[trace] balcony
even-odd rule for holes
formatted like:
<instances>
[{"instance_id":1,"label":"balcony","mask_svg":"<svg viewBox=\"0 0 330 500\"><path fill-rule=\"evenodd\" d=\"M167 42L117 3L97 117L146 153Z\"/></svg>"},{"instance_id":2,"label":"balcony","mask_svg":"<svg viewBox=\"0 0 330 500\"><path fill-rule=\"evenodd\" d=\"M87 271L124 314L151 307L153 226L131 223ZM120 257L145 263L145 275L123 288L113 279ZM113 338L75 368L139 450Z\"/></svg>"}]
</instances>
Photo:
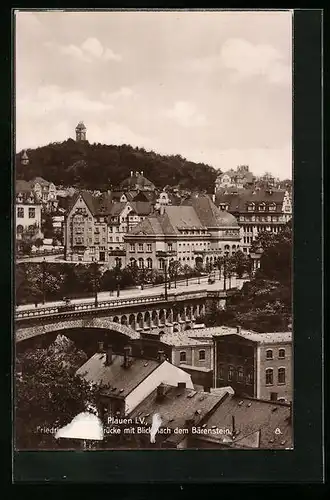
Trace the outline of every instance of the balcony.
<instances>
[{"instance_id":1,"label":"balcony","mask_svg":"<svg viewBox=\"0 0 330 500\"><path fill-rule=\"evenodd\" d=\"M156 257L160 257L164 258L169 257L173 257L177 256L177 251L173 250L164 251L162 250L157 250L156 253Z\"/></svg>"},{"instance_id":2,"label":"balcony","mask_svg":"<svg viewBox=\"0 0 330 500\"><path fill-rule=\"evenodd\" d=\"M116 249L114 250L109 250L109 256L125 256L126 254L126 250L122 249Z\"/></svg>"}]
</instances>

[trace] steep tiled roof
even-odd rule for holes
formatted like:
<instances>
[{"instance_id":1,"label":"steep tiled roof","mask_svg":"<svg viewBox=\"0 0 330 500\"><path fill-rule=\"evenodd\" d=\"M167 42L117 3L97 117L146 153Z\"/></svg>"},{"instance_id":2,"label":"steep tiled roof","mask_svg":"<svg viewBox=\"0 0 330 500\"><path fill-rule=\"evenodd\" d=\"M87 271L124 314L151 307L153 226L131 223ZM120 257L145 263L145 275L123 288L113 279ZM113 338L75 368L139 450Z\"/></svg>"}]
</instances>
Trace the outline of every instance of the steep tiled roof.
<instances>
[{"instance_id":1,"label":"steep tiled roof","mask_svg":"<svg viewBox=\"0 0 330 500\"><path fill-rule=\"evenodd\" d=\"M36 177L32 182L33 185L37 183L38 183L42 186L46 186L50 185L50 182L46 180L41 177Z\"/></svg>"},{"instance_id":2,"label":"steep tiled roof","mask_svg":"<svg viewBox=\"0 0 330 500\"><path fill-rule=\"evenodd\" d=\"M120 183L120 187L123 188L136 187L134 186L138 185L142 187L149 187L153 188L155 187L153 183L139 173L134 173L133 175L127 178L123 181Z\"/></svg>"},{"instance_id":3,"label":"steep tiled roof","mask_svg":"<svg viewBox=\"0 0 330 500\"><path fill-rule=\"evenodd\" d=\"M152 205L150 202L138 201L137 202L133 201L129 203L137 215L148 215L151 213L152 209Z\"/></svg>"},{"instance_id":4,"label":"steep tiled roof","mask_svg":"<svg viewBox=\"0 0 330 500\"><path fill-rule=\"evenodd\" d=\"M131 363L128 369L123 367L124 357L114 353L112 363L106 367L105 362L106 354L96 353L83 365L78 369L77 374L83 376L87 381L101 385L109 385L110 389L104 389L103 394L118 396L125 398L133 390L149 375L161 364L157 361L138 358L131 358Z\"/></svg>"},{"instance_id":5,"label":"steep tiled roof","mask_svg":"<svg viewBox=\"0 0 330 500\"><path fill-rule=\"evenodd\" d=\"M249 398L245 398L233 395L229 395L224 398L219 406L205 422L208 430L214 426L219 428L232 430L233 417L234 417L235 429L238 433L233 441L230 436L223 434L212 434L212 441L217 441L221 443L226 443L237 448L241 447L278 448L283 449L292 447L292 427L290 421L290 406L286 404ZM277 428L281 430L281 434L274 432ZM205 437L199 436L199 439L205 439Z\"/></svg>"},{"instance_id":6,"label":"steep tiled roof","mask_svg":"<svg viewBox=\"0 0 330 500\"><path fill-rule=\"evenodd\" d=\"M16 194L20 193L24 193L26 192L30 193L33 191L32 187L30 183L24 180L16 180L15 189L16 187Z\"/></svg>"},{"instance_id":7,"label":"steep tiled roof","mask_svg":"<svg viewBox=\"0 0 330 500\"><path fill-rule=\"evenodd\" d=\"M200 220L202 225L206 227L236 226L238 225L236 218L229 213L224 211L219 210L216 206L212 201L209 196L199 196L197 197L192 197L184 202L184 205L191 205L195 210L197 215Z\"/></svg>"},{"instance_id":8,"label":"steep tiled roof","mask_svg":"<svg viewBox=\"0 0 330 500\"><path fill-rule=\"evenodd\" d=\"M254 341L262 344L288 342L292 342L292 332L279 332L263 333L259 333L243 331L241 334L243 337Z\"/></svg>"}]
</instances>

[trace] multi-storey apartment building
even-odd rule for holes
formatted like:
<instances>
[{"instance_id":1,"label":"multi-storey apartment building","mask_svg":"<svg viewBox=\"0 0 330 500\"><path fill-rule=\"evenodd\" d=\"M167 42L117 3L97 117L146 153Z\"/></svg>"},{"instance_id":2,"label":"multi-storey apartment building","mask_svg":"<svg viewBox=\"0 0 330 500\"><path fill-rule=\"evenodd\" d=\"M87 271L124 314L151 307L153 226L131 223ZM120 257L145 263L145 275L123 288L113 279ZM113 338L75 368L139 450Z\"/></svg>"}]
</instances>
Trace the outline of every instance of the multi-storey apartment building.
<instances>
[{"instance_id":1,"label":"multi-storey apartment building","mask_svg":"<svg viewBox=\"0 0 330 500\"><path fill-rule=\"evenodd\" d=\"M22 239L24 232L29 232L31 236L37 236L40 234L41 222L41 205L35 193L32 189L30 183L23 180L16 181L15 217L16 233L16 239Z\"/></svg>"},{"instance_id":2,"label":"multi-storey apartment building","mask_svg":"<svg viewBox=\"0 0 330 500\"><path fill-rule=\"evenodd\" d=\"M292 217L292 202L288 191L276 189L270 188L241 189L231 188L224 188L218 191L215 196L215 203L222 211L227 211L235 216L241 228L241 248L244 252L248 253L252 243L260 231L267 230L275 233L279 232Z\"/></svg>"},{"instance_id":3,"label":"multi-storey apartment building","mask_svg":"<svg viewBox=\"0 0 330 500\"><path fill-rule=\"evenodd\" d=\"M139 267L153 268L162 271L165 267L165 260L169 258L176 260L183 265L194 267L198 264L204 265L208 263L213 264L219 256L232 254L239 248L240 244L239 226L234 216L225 211L220 211L214 204L208 196L198 196L186 201L184 205L163 207L161 215L154 214L148 217L134 228L124 237L126 252L126 264L136 262Z\"/></svg>"},{"instance_id":4,"label":"multi-storey apartment building","mask_svg":"<svg viewBox=\"0 0 330 500\"><path fill-rule=\"evenodd\" d=\"M284 401L292 401L292 332L259 333L243 331L238 327L237 334L214 336L214 377L215 387L231 386L234 390L235 394L239 394L257 398Z\"/></svg>"},{"instance_id":5,"label":"multi-storey apartment building","mask_svg":"<svg viewBox=\"0 0 330 500\"><path fill-rule=\"evenodd\" d=\"M100 196L94 196L86 191L82 191L74 196L68 210L64 226L66 255L66 260L90 262L94 261L107 263L111 268L120 261L124 260L125 253L123 249L123 236L128 230L138 224L141 220L149 215L153 206L147 202L137 202L115 203L109 194L105 193Z\"/></svg>"}]
</instances>

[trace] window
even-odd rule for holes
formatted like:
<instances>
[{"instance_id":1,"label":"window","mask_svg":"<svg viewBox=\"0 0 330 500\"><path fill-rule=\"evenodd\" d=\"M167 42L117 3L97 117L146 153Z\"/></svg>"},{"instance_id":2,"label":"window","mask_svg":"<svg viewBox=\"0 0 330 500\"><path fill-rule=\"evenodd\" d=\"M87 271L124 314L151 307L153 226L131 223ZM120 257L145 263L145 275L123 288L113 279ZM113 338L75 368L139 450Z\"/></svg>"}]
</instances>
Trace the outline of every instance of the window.
<instances>
[{"instance_id":1,"label":"window","mask_svg":"<svg viewBox=\"0 0 330 500\"><path fill-rule=\"evenodd\" d=\"M242 383L244 379L244 372L243 367L238 367L237 372L237 381L240 383Z\"/></svg>"},{"instance_id":2,"label":"window","mask_svg":"<svg viewBox=\"0 0 330 500\"><path fill-rule=\"evenodd\" d=\"M248 384L252 384L253 382L253 374L252 372L248 372L246 376L246 383Z\"/></svg>"},{"instance_id":3,"label":"window","mask_svg":"<svg viewBox=\"0 0 330 500\"><path fill-rule=\"evenodd\" d=\"M234 370L233 366L229 366L228 371L228 381L232 381L233 379L234 374Z\"/></svg>"},{"instance_id":4,"label":"window","mask_svg":"<svg viewBox=\"0 0 330 500\"><path fill-rule=\"evenodd\" d=\"M273 369L271 368L267 369L266 370L266 385L273 385Z\"/></svg>"},{"instance_id":5,"label":"window","mask_svg":"<svg viewBox=\"0 0 330 500\"><path fill-rule=\"evenodd\" d=\"M276 211L276 205L277 204L273 203L269 205L269 211Z\"/></svg>"},{"instance_id":6,"label":"window","mask_svg":"<svg viewBox=\"0 0 330 500\"><path fill-rule=\"evenodd\" d=\"M278 384L285 384L285 369L286 368L282 367L278 369Z\"/></svg>"},{"instance_id":7,"label":"window","mask_svg":"<svg viewBox=\"0 0 330 500\"><path fill-rule=\"evenodd\" d=\"M261 203L258 208L259 211L265 211L265 204L263 203Z\"/></svg>"},{"instance_id":8,"label":"window","mask_svg":"<svg viewBox=\"0 0 330 500\"><path fill-rule=\"evenodd\" d=\"M149 258L147 260L147 265L148 269L152 269L152 260L153 259Z\"/></svg>"},{"instance_id":9,"label":"window","mask_svg":"<svg viewBox=\"0 0 330 500\"><path fill-rule=\"evenodd\" d=\"M279 351L278 355L279 359L285 359L285 350L286 349L283 348L279 349Z\"/></svg>"},{"instance_id":10,"label":"window","mask_svg":"<svg viewBox=\"0 0 330 500\"><path fill-rule=\"evenodd\" d=\"M149 242L147 245L147 252L151 252L152 250L152 246Z\"/></svg>"},{"instance_id":11,"label":"window","mask_svg":"<svg viewBox=\"0 0 330 500\"><path fill-rule=\"evenodd\" d=\"M29 218L35 218L35 212L36 212L35 208L29 208Z\"/></svg>"},{"instance_id":12,"label":"window","mask_svg":"<svg viewBox=\"0 0 330 500\"><path fill-rule=\"evenodd\" d=\"M135 252L135 244L134 243L130 243L130 252Z\"/></svg>"},{"instance_id":13,"label":"window","mask_svg":"<svg viewBox=\"0 0 330 500\"><path fill-rule=\"evenodd\" d=\"M22 234L23 232L23 227L22 225L18 225L16 230L17 232L17 234Z\"/></svg>"},{"instance_id":14,"label":"window","mask_svg":"<svg viewBox=\"0 0 330 500\"><path fill-rule=\"evenodd\" d=\"M144 266L144 262L143 258L139 258L138 261L138 266L141 270Z\"/></svg>"},{"instance_id":15,"label":"window","mask_svg":"<svg viewBox=\"0 0 330 500\"><path fill-rule=\"evenodd\" d=\"M24 207L18 207L17 212L17 217L20 218L24 218Z\"/></svg>"},{"instance_id":16,"label":"window","mask_svg":"<svg viewBox=\"0 0 330 500\"><path fill-rule=\"evenodd\" d=\"M163 270L164 268L165 263L164 259L159 259L159 269Z\"/></svg>"},{"instance_id":17,"label":"window","mask_svg":"<svg viewBox=\"0 0 330 500\"><path fill-rule=\"evenodd\" d=\"M172 243L168 243L168 251L172 251Z\"/></svg>"},{"instance_id":18,"label":"window","mask_svg":"<svg viewBox=\"0 0 330 500\"><path fill-rule=\"evenodd\" d=\"M180 362L186 362L186 353L185 351L181 351L180 354Z\"/></svg>"},{"instance_id":19,"label":"window","mask_svg":"<svg viewBox=\"0 0 330 500\"><path fill-rule=\"evenodd\" d=\"M200 361L204 361L205 359L205 350L199 350L199 359Z\"/></svg>"},{"instance_id":20,"label":"window","mask_svg":"<svg viewBox=\"0 0 330 500\"><path fill-rule=\"evenodd\" d=\"M255 209L255 207L254 203L250 203L248 206L248 211L254 211Z\"/></svg>"},{"instance_id":21,"label":"window","mask_svg":"<svg viewBox=\"0 0 330 500\"><path fill-rule=\"evenodd\" d=\"M277 399L278 393L274 392L271 392L270 395L270 400L273 401L277 401Z\"/></svg>"},{"instance_id":22,"label":"window","mask_svg":"<svg viewBox=\"0 0 330 500\"><path fill-rule=\"evenodd\" d=\"M267 349L266 352L266 359L269 360L273 359L273 353L272 349Z\"/></svg>"},{"instance_id":23,"label":"window","mask_svg":"<svg viewBox=\"0 0 330 500\"><path fill-rule=\"evenodd\" d=\"M143 252L143 243L139 243L138 246L138 252Z\"/></svg>"},{"instance_id":24,"label":"window","mask_svg":"<svg viewBox=\"0 0 330 500\"><path fill-rule=\"evenodd\" d=\"M224 377L224 369L223 365L219 365L218 370L218 375L219 379L222 379L223 381Z\"/></svg>"}]
</instances>

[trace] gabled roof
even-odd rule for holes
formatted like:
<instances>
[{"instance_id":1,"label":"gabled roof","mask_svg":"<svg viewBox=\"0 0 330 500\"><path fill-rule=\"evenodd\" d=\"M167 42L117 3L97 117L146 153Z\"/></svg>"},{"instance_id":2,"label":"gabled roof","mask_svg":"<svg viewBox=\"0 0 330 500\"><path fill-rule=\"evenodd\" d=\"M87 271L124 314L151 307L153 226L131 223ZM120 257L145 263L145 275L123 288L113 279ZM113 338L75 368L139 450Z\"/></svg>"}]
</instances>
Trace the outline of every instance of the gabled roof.
<instances>
[{"instance_id":1,"label":"gabled roof","mask_svg":"<svg viewBox=\"0 0 330 500\"><path fill-rule=\"evenodd\" d=\"M173 387L165 385L165 395L161 400L157 395L157 389L144 399L132 412L129 416L132 418L141 417L145 417L145 424L151 424L154 413L160 413L162 420L162 427L168 427L171 429L186 427L186 420L190 419L194 419L196 423L202 420L220 403L222 399L227 393L225 390L220 394L212 394L207 392L178 387Z\"/></svg>"},{"instance_id":2,"label":"gabled roof","mask_svg":"<svg viewBox=\"0 0 330 500\"><path fill-rule=\"evenodd\" d=\"M228 394L221 403L205 422L207 430L213 427L232 430L233 417L234 417L235 429L238 433L233 440L228 435L222 434L212 434L212 441L217 441L222 444L226 444L237 448L241 447L277 448L292 448L292 426L290 422L290 406L287 404L276 402L237 396ZM198 436L198 439L207 439L208 435L205 436ZM281 429L281 434L275 433L276 428Z\"/></svg>"},{"instance_id":3,"label":"gabled roof","mask_svg":"<svg viewBox=\"0 0 330 500\"><path fill-rule=\"evenodd\" d=\"M135 173L120 183L120 187L123 188L131 188L129 187L135 188L136 184L142 188L147 187L151 188L155 188L154 184L145 177L138 172L135 172Z\"/></svg>"},{"instance_id":4,"label":"gabled roof","mask_svg":"<svg viewBox=\"0 0 330 500\"><path fill-rule=\"evenodd\" d=\"M112 363L106 367L105 363L106 355L101 353L96 353L83 365L78 369L76 373L84 377L88 381L103 386L110 386L102 390L102 394L124 398L129 394L161 364L158 361L139 358L131 358L131 363L128 369L123 367L124 357L121 355L113 354Z\"/></svg>"},{"instance_id":5,"label":"gabled roof","mask_svg":"<svg viewBox=\"0 0 330 500\"><path fill-rule=\"evenodd\" d=\"M89 191L81 190L83 191L76 192L73 196L70 202L68 209L68 213L71 211L79 197L81 196L86 204L88 208L93 215L102 215L106 216L110 214L115 204L111 202L111 198L107 193L103 193L98 196L93 196Z\"/></svg>"},{"instance_id":6,"label":"gabled roof","mask_svg":"<svg viewBox=\"0 0 330 500\"><path fill-rule=\"evenodd\" d=\"M219 210L216 206L212 201L209 196L205 195L205 196L192 197L184 202L185 205L191 205L195 210L197 215L200 220L202 225L206 227L238 226L238 222L234 216L227 212Z\"/></svg>"}]
</instances>

